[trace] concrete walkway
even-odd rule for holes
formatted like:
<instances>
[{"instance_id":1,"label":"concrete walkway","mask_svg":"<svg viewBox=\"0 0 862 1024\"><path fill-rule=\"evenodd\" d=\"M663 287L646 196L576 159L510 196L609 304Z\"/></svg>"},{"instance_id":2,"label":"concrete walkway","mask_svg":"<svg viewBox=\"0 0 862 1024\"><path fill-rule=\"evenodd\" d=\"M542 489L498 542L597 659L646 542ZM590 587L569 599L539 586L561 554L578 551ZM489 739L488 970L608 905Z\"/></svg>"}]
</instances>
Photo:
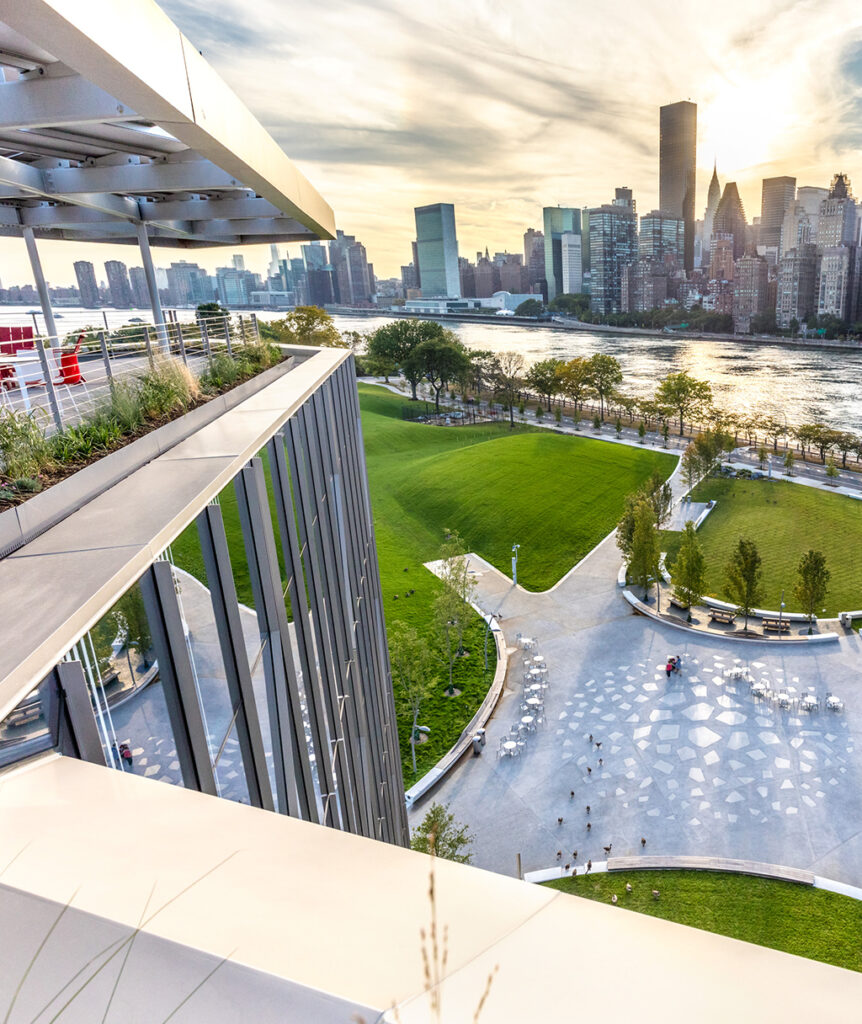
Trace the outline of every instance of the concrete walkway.
<instances>
[{"instance_id":1,"label":"concrete walkway","mask_svg":"<svg viewBox=\"0 0 862 1024\"><path fill-rule=\"evenodd\" d=\"M579 865L607 860L603 847L611 845L613 856L638 855L643 837L651 854L729 857L789 865L851 885L862 883L862 760L856 752L862 702L858 671L862 642L854 635L825 647L777 649L775 644L753 644L743 649L718 637L686 634L632 613L616 583L620 554L610 536L547 593L529 593L475 555L470 560L477 581L476 602L485 612L499 613L511 649L518 633L536 638L549 667L545 728L530 736L523 756L496 760L497 745L520 715L523 657L511 657L506 690L488 727L485 754L465 759L433 794L475 833L474 863L483 868L514 875L519 853L524 871L546 868L557 860ZM834 692L847 702L845 713L799 714L754 701L745 682L726 679L725 669L746 664L754 677L793 694ZM670 653L683 655L684 672L668 681L663 668ZM411 825L417 824L431 802L427 800L412 811Z\"/></svg>"}]
</instances>

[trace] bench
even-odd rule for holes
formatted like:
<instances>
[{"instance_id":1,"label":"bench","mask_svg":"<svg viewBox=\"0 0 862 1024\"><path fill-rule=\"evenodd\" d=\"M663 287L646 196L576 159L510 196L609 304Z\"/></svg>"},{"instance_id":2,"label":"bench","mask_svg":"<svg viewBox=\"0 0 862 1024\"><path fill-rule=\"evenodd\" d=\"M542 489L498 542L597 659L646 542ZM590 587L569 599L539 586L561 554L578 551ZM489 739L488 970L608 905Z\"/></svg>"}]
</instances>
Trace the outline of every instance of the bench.
<instances>
[{"instance_id":1,"label":"bench","mask_svg":"<svg viewBox=\"0 0 862 1024\"><path fill-rule=\"evenodd\" d=\"M779 632L790 632L790 624L785 618L768 618L764 617L762 620L763 631L772 630Z\"/></svg>"},{"instance_id":2,"label":"bench","mask_svg":"<svg viewBox=\"0 0 862 1024\"><path fill-rule=\"evenodd\" d=\"M710 609L710 621L728 624L733 624L736 617L736 612L719 609Z\"/></svg>"},{"instance_id":3,"label":"bench","mask_svg":"<svg viewBox=\"0 0 862 1024\"><path fill-rule=\"evenodd\" d=\"M689 610L690 607L688 603L685 602L674 593L671 593L670 600L670 604L682 610Z\"/></svg>"}]
</instances>

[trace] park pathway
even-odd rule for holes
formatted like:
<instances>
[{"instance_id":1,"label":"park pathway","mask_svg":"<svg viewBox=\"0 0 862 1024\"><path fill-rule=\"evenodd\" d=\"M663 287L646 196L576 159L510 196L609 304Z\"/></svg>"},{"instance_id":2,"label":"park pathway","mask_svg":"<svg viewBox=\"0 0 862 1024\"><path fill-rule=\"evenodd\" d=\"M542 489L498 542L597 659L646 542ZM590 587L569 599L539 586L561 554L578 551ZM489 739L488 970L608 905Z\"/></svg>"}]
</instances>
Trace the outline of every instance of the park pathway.
<instances>
[{"instance_id":1,"label":"park pathway","mask_svg":"<svg viewBox=\"0 0 862 1024\"><path fill-rule=\"evenodd\" d=\"M607 859L603 847L612 845L613 855L637 855L644 837L650 854L715 856L757 860L803 868L849 884L862 884L862 760L857 752L862 708L859 666L862 643L855 634L828 645L741 644L704 634L691 635L633 613L616 582L621 557L610 535L548 592L529 593L477 556L470 555L478 607L499 617L511 652L506 688L487 729L487 745L481 757L464 759L430 797L411 810L411 824L416 826L433 799L444 803L475 834L474 863L483 868L514 875L519 853L524 871ZM520 716L524 655L515 647L518 633L535 638L549 668L550 687L545 698L546 725L529 736L522 757L496 759L498 744ZM747 683L730 680L725 673L742 664L772 688L785 688L791 694L835 692L846 701L846 712L807 715L752 700ZM670 653L682 655L684 672L668 681L663 667ZM683 489L677 473L672 480L676 499Z\"/></svg>"}]
</instances>

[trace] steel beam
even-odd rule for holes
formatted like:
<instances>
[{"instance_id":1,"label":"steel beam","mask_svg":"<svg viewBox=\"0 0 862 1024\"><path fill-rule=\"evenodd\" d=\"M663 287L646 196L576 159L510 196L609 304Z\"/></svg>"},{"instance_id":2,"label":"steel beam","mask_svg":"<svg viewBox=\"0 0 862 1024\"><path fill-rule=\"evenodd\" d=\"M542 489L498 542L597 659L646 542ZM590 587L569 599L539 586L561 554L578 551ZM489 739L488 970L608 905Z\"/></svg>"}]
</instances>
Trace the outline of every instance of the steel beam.
<instances>
[{"instance_id":1,"label":"steel beam","mask_svg":"<svg viewBox=\"0 0 862 1024\"><path fill-rule=\"evenodd\" d=\"M51 345L56 344L57 330L46 281L43 272L32 228L24 226L21 231L25 242L43 314L46 324L46 331L51 341Z\"/></svg>"},{"instance_id":2,"label":"steel beam","mask_svg":"<svg viewBox=\"0 0 862 1024\"><path fill-rule=\"evenodd\" d=\"M158 662L159 676L166 702L184 785L188 788L212 795L217 795L209 748L176 591L172 567L167 561L156 561L141 578L140 585L147 617Z\"/></svg>"},{"instance_id":3,"label":"steel beam","mask_svg":"<svg viewBox=\"0 0 862 1024\"><path fill-rule=\"evenodd\" d=\"M59 746L62 753L96 764L106 765L105 752L101 741L81 661L60 662L55 669L55 673L60 701L59 726Z\"/></svg>"},{"instance_id":4,"label":"steel beam","mask_svg":"<svg viewBox=\"0 0 862 1024\"><path fill-rule=\"evenodd\" d=\"M62 77L43 76L3 83L0 87L0 131L19 130L32 131L41 127L83 125L135 119L138 115L101 88L76 74L69 74Z\"/></svg>"},{"instance_id":5,"label":"steel beam","mask_svg":"<svg viewBox=\"0 0 862 1024\"><path fill-rule=\"evenodd\" d=\"M137 239L142 260L148 294L160 347L165 352L169 352L169 341L160 299L150 248L146 225L141 222L136 225Z\"/></svg>"},{"instance_id":6,"label":"steel beam","mask_svg":"<svg viewBox=\"0 0 862 1024\"><path fill-rule=\"evenodd\" d=\"M197 526L215 620L250 800L253 806L274 810L274 805L243 631L220 505L208 505L197 518Z\"/></svg>"}]
</instances>

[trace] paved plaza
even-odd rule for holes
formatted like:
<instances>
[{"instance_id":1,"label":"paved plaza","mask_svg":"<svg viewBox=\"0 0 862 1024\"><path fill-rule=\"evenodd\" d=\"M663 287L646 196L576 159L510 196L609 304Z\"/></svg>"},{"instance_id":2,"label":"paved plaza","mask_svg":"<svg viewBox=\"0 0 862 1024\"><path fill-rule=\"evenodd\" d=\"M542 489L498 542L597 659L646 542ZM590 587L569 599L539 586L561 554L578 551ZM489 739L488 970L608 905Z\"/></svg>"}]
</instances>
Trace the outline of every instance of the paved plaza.
<instances>
[{"instance_id":1,"label":"paved plaza","mask_svg":"<svg viewBox=\"0 0 862 1024\"><path fill-rule=\"evenodd\" d=\"M507 686L487 730L487 745L481 757L464 759L433 795L472 828L475 865L514 875L519 853L524 871L606 859L605 846L612 846L613 856L639 853L643 836L649 854L704 855L751 859L803 868L850 884L862 884L862 760L857 753L862 697L858 680L862 643L856 635L821 644L743 643L687 632L632 613L616 583L620 555L611 536L550 591L528 594L482 560L473 558L479 607L500 614L511 652ZM524 653L515 647L516 633L535 638L549 668L544 725L529 735L521 757L496 759L498 744L520 717ZM774 701L753 699L747 682L730 678L733 668L746 667L754 680L794 697L832 692L846 701L844 712L781 710ZM665 665L669 654L682 655L683 671L667 679ZM428 808L428 799L411 813L414 826Z\"/></svg>"}]
</instances>

